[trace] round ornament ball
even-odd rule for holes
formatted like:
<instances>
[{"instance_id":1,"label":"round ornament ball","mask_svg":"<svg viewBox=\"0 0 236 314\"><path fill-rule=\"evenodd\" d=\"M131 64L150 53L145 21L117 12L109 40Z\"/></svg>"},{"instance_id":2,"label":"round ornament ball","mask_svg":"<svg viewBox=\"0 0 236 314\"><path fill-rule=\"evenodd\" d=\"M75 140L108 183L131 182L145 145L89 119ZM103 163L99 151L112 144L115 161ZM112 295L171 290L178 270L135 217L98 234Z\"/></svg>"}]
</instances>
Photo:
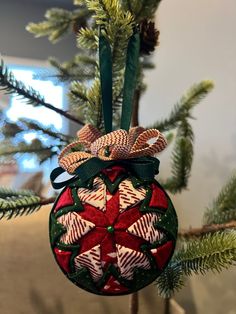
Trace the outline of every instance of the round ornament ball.
<instances>
[{"instance_id":1,"label":"round ornament ball","mask_svg":"<svg viewBox=\"0 0 236 314\"><path fill-rule=\"evenodd\" d=\"M59 266L68 279L83 289L99 295L122 295L132 293L152 283L163 271L167 265L174 251L177 234L177 217L172 202L164 190L156 180L146 183L130 174L123 166L114 166L104 170L98 175L82 186L78 180L65 187L58 197L52 209L50 216L50 239L52 251Z\"/></svg>"}]
</instances>

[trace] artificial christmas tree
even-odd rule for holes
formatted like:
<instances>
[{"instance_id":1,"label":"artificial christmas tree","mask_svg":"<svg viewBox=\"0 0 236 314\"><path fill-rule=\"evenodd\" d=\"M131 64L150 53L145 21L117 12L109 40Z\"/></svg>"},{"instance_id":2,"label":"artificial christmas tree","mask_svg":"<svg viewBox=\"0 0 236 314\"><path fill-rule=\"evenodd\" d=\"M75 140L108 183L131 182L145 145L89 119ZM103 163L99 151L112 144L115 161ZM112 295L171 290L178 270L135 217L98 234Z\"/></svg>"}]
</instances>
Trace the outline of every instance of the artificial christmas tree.
<instances>
[{"instance_id":1,"label":"artificial christmas tree","mask_svg":"<svg viewBox=\"0 0 236 314\"><path fill-rule=\"evenodd\" d=\"M0 74L0 82L2 87L8 91L23 96L29 101L29 105L41 105L57 112L66 118L77 123L78 127L86 123L90 123L104 133L102 102L102 84L100 84L100 68L96 53L99 43L99 26L102 26L102 33L111 45L113 83L112 92L112 99L113 127L118 128L121 115L121 105L125 96L124 89L124 73L126 66L126 53L128 43L135 27L139 27L143 35L139 61L137 78L133 98L133 126L138 125L138 116L139 100L146 87L143 83L143 77L145 69L152 67L148 53L152 51L157 39L158 32L154 30L150 21L153 17L160 1L107 1L79 1L75 0L76 12L66 12L62 10L54 9L47 13L45 22L38 24L30 24L28 28L38 36L47 35L53 41L58 40L66 30L71 29L76 33L79 49L79 53L72 61L61 64L56 60L51 60L58 70L58 77L68 81L73 81L70 87L71 113L56 108L46 102L38 93L18 82L14 78L2 64ZM170 297L175 289L180 288L183 284L183 278L194 273L204 273L209 270L219 270L232 264L235 259L235 234L232 230L235 226L235 191L236 181L234 175L211 208L207 211L205 221L206 227L179 232L179 245L169 264L157 280L157 284L160 294ZM164 188L173 193L180 192L187 187L193 158L193 133L190 123L191 114L194 107L213 87L211 82L204 81L192 87L181 100L166 120L155 123L151 128L155 128L164 133L170 141L171 137L169 131L177 129L172 164L172 177L162 182ZM29 152L35 153L40 152L39 159L44 161L57 153L66 145L70 144L72 140L70 135L59 134L42 126L36 121L23 120L17 126L17 130L11 134L7 133L9 122L5 123L3 128L4 140L4 147L0 150L3 156ZM2 215L10 217L32 212L43 204L53 201L45 200L29 192L20 192L1 190L1 207ZM12 140L16 134L31 129L39 131L56 140L56 144L49 148L39 141L17 145ZM61 218L66 225L66 217ZM95 77L93 84L89 81ZM60 249L53 246L54 250ZM6 150L6 141L8 145Z\"/></svg>"}]
</instances>

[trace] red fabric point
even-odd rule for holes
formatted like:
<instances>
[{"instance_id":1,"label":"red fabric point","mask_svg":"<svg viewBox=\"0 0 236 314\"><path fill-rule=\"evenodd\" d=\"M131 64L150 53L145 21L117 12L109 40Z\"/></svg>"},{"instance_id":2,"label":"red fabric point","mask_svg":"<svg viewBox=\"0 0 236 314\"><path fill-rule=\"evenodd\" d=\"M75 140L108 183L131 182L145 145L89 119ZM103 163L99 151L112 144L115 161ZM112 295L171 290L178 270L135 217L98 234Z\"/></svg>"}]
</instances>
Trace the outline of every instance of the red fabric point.
<instances>
[{"instance_id":1,"label":"red fabric point","mask_svg":"<svg viewBox=\"0 0 236 314\"><path fill-rule=\"evenodd\" d=\"M119 215L119 191L117 191L114 195L110 194L108 190L107 191L107 195L106 210L105 214L109 225L113 225L117 219Z\"/></svg>"},{"instance_id":2,"label":"red fabric point","mask_svg":"<svg viewBox=\"0 0 236 314\"><path fill-rule=\"evenodd\" d=\"M148 243L143 239L132 235L125 231L116 231L115 234L115 242L120 245L131 249L132 250L140 252L140 246L146 243Z\"/></svg>"},{"instance_id":3,"label":"red fabric point","mask_svg":"<svg viewBox=\"0 0 236 314\"><path fill-rule=\"evenodd\" d=\"M83 204L83 208L85 209L78 214L84 219L90 221L96 225L98 227L103 227L110 224L109 223L109 222L104 212L101 211L91 205L87 204Z\"/></svg>"},{"instance_id":4,"label":"red fabric point","mask_svg":"<svg viewBox=\"0 0 236 314\"><path fill-rule=\"evenodd\" d=\"M128 228L129 227L139 219L142 217L142 213L139 210L139 206L135 206L137 207L130 208L130 209L125 211L119 215L117 219L115 224L116 230L122 230L126 231Z\"/></svg>"},{"instance_id":5,"label":"red fabric point","mask_svg":"<svg viewBox=\"0 0 236 314\"><path fill-rule=\"evenodd\" d=\"M114 166L114 167L102 170L102 173L106 175L112 183L116 180L117 177L126 172L124 168L120 166Z\"/></svg>"},{"instance_id":6,"label":"red fabric point","mask_svg":"<svg viewBox=\"0 0 236 314\"><path fill-rule=\"evenodd\" d=\"M106 235L107 235L107 232L105 228L97 227L96 227L82 237L78 242L78 243L81 247L80 248L80 254L89 250L95 246L101 243Z\"/></svg>"},{"instance_id":7,"label":"red fabric point","mask_svg":"<svg viewBox=\"0 0 236 314\"><path fill-rule=\"evenodd\" d=\"M74 203L73 196L72 198L72 193L70 188L67 188L61 195L54 210L54 212L56 212L60 209L64 207L73 205Z\"/></svg>"},{"instance_id":8,"label":"red fabric point","mask_svg":"<svg viewBox=\"0 0 236 314\"><path fill-rule=\"evenodd\" d=\"M71 256L72 252L64 251L61 250L57 248L55 248L54 251L55 252L57 261L62 268L66 273L70 273L69 261L70 261Z\"/></svg>"},{"instance_id":9,"label":"red fabric point","mask_svg":"<svg viewBox=\"0 0 236 314\"><path fill-rule=\"evenodd\" d=\"M115 294L119 294L128 292L128 288L127 288L119 283L117 279L116 279L112 276L110 276L109 280L107 282L103 288L102 287L102 292L107 293Z\"/></svg>"},{"instance_id":10,"label":"red fabric point","mask_svg":"<svg viewBox=\"0 0 236 314\"><path fill-rule=\"evenodd\" d=\"M152 190L152 194L151 199L149 205L151 207L158 207L166 209L168 208L168 200L163 190L158 187L157 185L153 184L151 186Z\"/></svg>"},{"instance_id":11,"label":"red fabric point","mask_svg":"<svg viewBox=\"0 0 236 314\"><path fill-rule=\"evenodd\" d=\"M173 245L172 241L170 241L159 247L156 249L152 249L151 252L154 257L156 260L157 264L160 269L162 269L166 266L167 262L169 259L173 249Z\"/></svg>"}]
</instances>

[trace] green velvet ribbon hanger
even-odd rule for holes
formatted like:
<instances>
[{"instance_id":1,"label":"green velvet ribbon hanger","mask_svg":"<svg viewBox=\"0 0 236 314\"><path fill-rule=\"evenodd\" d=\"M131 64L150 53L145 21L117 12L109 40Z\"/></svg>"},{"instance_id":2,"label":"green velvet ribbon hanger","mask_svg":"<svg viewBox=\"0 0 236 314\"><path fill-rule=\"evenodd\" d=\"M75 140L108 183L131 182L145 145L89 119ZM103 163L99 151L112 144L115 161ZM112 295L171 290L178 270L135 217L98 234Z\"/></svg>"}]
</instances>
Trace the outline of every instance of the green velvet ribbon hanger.
<instances>
[{"instance_id":1,"label":"green velvet ribbon hanger","mask_svg":"<svg viewBox=\"0 0 236 314\"><path fill-rule=\"evenodd\" d=\"M128 131L130 127L132 115L133 103L134 94L137 81L139 61L140 43L140 34L136 30L129 40L127 49L126 60L126 64L124 80L123 99L121 117L121 129ZM102 102L102 107L104 122L105 132L108 133L112 131L112 53L111 49L110 44L104 35L102 35L100 30L99 43L99 53L100 75L101 86Z\"/></svg>"}]
</instances>

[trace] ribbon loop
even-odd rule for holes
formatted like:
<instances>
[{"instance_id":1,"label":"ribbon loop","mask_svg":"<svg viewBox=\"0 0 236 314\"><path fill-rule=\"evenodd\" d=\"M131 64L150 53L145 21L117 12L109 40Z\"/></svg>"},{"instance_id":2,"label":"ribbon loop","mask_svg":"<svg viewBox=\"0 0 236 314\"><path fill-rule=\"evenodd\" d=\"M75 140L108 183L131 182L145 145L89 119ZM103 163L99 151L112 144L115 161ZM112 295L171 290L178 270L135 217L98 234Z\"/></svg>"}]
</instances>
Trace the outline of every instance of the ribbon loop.
<instances>
[{"instance_id":1,"label":"ribbon loop","mask_svg":"<svg viewBox=\"0 0 236 314\"><path fill-rule=\"evenodd\" d=\"M128 133L124 130L118 130L113 132L112 132L103 136L99 138L93 143L91 145L91 153L96 156L101 157L108 160L115 159L124 159L128 157ZM106 154L105 149L106 149L110 150L109 151L106 157Z\"/></svg>"},{"instance_id":2,"label":"ribbon loop","mask_svg":"<svg viewBox=\"0 0 236 314\"><path fill-rule=\"evenodd\" d=\"M130 155L133 158L140 156L151 156L164 150L167 144L165 139L162 133L155 129L150 129L141 133L136 140L131 150ZM156 139L154 143L149 145L148 141L153 139Z\"/></svg>"},{"instance_id":3,"label":"ribbon loop","mask_svg":"<svg viewBox=\"0 0 236 314\"><path fill-rule=\"evenodd\" d=\"M140 158L148 156L153 156L157 153L162 151L166 147L167 143L163 135L157 129L145 130L140 127L132 128L129 133L124 130L118 130L99 137L99 131L90 125L85 125L79 132L80 140L70 144L65 148L63 150L59 156L59 163L61 167L71 174L74 174L83 164L88 162L91 159L95 157L103 161L112 161L127 160L135 158ZM85 151L70 151L79 145L85 146ZM148 140L152 139L156 138L155 144L148 144ZM91 143L94 138L96 140ZM144 163L148 163L146 159Z\"/></svg>"}]
</instances>

